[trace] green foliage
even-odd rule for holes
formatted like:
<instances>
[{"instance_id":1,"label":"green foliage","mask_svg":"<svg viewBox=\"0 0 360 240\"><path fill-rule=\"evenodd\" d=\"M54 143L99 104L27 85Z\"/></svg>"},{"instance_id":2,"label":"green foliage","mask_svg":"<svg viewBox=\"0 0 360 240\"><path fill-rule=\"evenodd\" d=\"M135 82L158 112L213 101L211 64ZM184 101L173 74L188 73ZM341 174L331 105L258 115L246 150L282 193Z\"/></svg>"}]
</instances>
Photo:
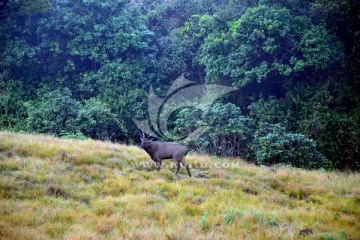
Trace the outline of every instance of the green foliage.
<instances>
[{"instance_id":1,"label":"green foliage","mask_svg":"<svg viewBox=\"0 0 360 240\"><path fill-rule=\"evenodd\" d=\"M275 227L279 226L278 222L276 220L272 219L271 219L268 221L269 225L273 226L277 226Z\"/></svg>"},{"instance_id":2,"label":"green foliage","mask_svg":"<svg viewBox=\"0 0 360 240\"><path fill-rule=\"evenodd\" d=\"M315 139L317 150L323 154L331 161L331 165L336 168L358 168L359 162L358 148L360 141L358 127L359 119L358 110L358 96L349 88L338 85L331 87L327 87L320 84L312 86L305 84L300 84L291 87L287 94L282 100L275 97L263 98L253 102L249 105L250 115L256 123L264 123L279 124L285 127L287 131L303 133L307 138Z\"/></svg>"},{"instance_id":3,"label":"green foliage","mask_svg":"<svg viewBox=\"0 0 360 240\"><path fill-rule=\"evenodd\" d=\"M21 98L21 92L19 91L19 87L12 83L6 84L2 84L0 76L0 129L9 129L17 131L23 129L25 114L25 108L23 100Z\"/></svg>"},{"instance_id":4,"label":"green foliage","mask_svg":"<svg viewBox=\"0 0 360 240\"><path fill-rule=\"evenodd\" d=\"M345 239L348 240L349 238L348 234L344 231L342 230L341 229L338 233L338 235L339 235L341 239Z\"/></svg>"},{"instance_id":5,"label":"green foliage","mask_svg":"<svg viewBox=\"0 0 360 240\"><path fill-rule=\"evenodd\" d=\"M36 102L32 101L26 103L28 115L27 120L29 130L45 133L54 133L67 138L81 138L83 134L88 137L100 139L114 139L114 135L117 138L116 134L124 134L123 129L123 125L104 103L96 99L90 99L81 104L73 98L69 90L64 89L63 93L57 90L46 93ZM80 135L76 134L80 131Z\"/></svg>"},{"instance_id":6,"label":"green foliage","mask_svg":"<svg viewBox=\"0 0 360 240\"><path fill-rule=\"evenodd\" d=\"M61 130L68 132L76 132L78 129L78 124L77 115L80 108L79 102L72 98L72 93L67 89L62 90L64 91L56 90L44 94L36 101L30 101L25 103L27 108L28 117L27 122L29 130L38 132L43 133L51 133L60 134Z\"/></svg>"},{"instance_id":7,"label":"green foliage","mask_svg":"<svg viewBox=\"0 0 360 240\"><path fill-rule=\"evenodd\" d=\"M309 17L294 17L288 9L261 5L254 8L248 8L240 18L234 21L228 22L228 29L221 31L215 31L208 35L204 43L201 47L200 61L205 67L207 74L207 80L213 81L223 77L230 78L234 86L241 87L253 82L271 81L274 77L281 78L293 76L306 70L310 70L314 71L319 68L323 69L327 67L331 60L337 53L339 48L334 43L333 37L329 34L325 28L319 25L313 26Z\"/></svg>"},{"instance_id":8,"label":"green foliage","mask_svg":"<svg viewBox=\"0 0 360 240\"><path fill-rule=\"evenodd\" d=\"M255 133L254 142L252 148L256 155L256 162L259 164L264 164L268 165L282 163L291 165L297 167L310 168L327 167L327 161L324 155L316 150L316 143L302 134L295 134L286 132L286 129L277 124L261 123L259 128Z\"/></svg>"},{"instance_id":9,"label":"green foliage","mask_svg":"<svg viewBox=\"0 0 360 240\"><path fill-rule=\"evenodd\" d=\"M133 123L132 118L145 119L147 115L147 97L150 84L160 93L164 93L174 79L184 73L189 79L198 83L213 83L236 86L240 89L215 105L208 114L192 109L182 109L171 116L170 129L183 136L202 126L208 126L208 131L195 141L186 143L191 149L216 155L241 157L260 164L287 163L297 166L312 167L323 166L319 152L325 156L335 168L360 169L360 133L359 80L360 46L358 20L360 6L357 0L302 0L222 1L218 0L134 1L123 0L79 1L24 0L20 1L4 1L0 8L0 129L25 130L47 133L60 134L62 130L71 133L81 132L87 137L135 143L138 139L138 130ZM265 132L263 124L270 124L271 132ZM259 145L263 140L264 146Z\"/></svg>"},{"instance_id":10,"label":"green foliage","mask_svg":"<svg viewBox=\"0 0 360 240\"><path fill-rule=\"evenodd\" d=\"M229 103L228 104L216 103L211 108L208 114L205 115L196 109L184 109L177 115L175 123L175 131L179 133L187 132L190 133L198 127L205 126L209 129L200 137L193 142L187 143L201 151L209 152L216 155L239 156L249 156L248 148L251 137L252 128L253 124L251 119L242 115L240 109L233 104Z\"/></svg>"},{"instance_id":11,"label":"green foliage","mask_svg":"<svg viewBox=\"0 0 360 240\"><path fill-rule=\"evenodd\" d=\"M136 9L125 7L127 1L109 0L101 2L91 1L70 2L66 1L54 3L53 8L48 11L35 10L46 1L26 1L20 6L28 12L23 16L17 16L15 12L11 13L8 23L1 25L1 66L4 70L3 78L6 84L12 81L25 86L21 96L27 100L33 99L40 89L69 89L73 98L79 101L96 98L108 106L102 113L110 112L114 115L106 118L99 124L80 123L81 130L89 136L102 139L113 139L124 140L124 128L131 129L133 126L132 117L144 116L143 105L138 99L145 98L144 89L147 80L153 78L150 74L145 75L145 71L153 67L153 56L155 49L152 43L153 33L149 31L145 25L145 21L139 14ZM32 126L40 124L31 115L29 120L32 130L59 134L61 127L57 128L55 123L53 127L46 128ZM82 113L82 120L92 118L83 113L92 107L84 106ZM101 129L99 133L95 133L96 129L84 129L88 127ZM32 11L37 13L36 17L30 17ZM22 36L21 38L13 38L11 34ZM66 131L73 132L74 128L66 129ZM105 125L109 125L108 130L104 130ZM136 84L142 85L135 89ZM118 123L114 124L115 118ZM35 102L40 102L38 98ZM69 116L70 120L74 116ZM110 123L105 123L108 119Z\"/></svg>"},{"instance_id":12,"label":"green foliage","mask_svg":"<svg viewBox=\"0 0 360 240\"><path fill-rule=\"evenodd\" d=\"M205 229L204 228L206 227L207 223L207 218L208 212L205 212L202 216L200 220L200 224L201 228Z\"/></svg>"},{"instance_id":13,"label":"green foliage","mask_svg":"<svg viewBox=\"0 0 360 240\"><path fill-rule=\"evenodd\" d=\"M82 132L70 133L63 130L62 130L59 135L61 139L76 139L85 140L86 138Z\"/></svg>"},{"instance_id":14,"label":"green foliage","mask_svg":"<svg viewBox=\"0 0 360 240\"><path fill-rule=\"evenodd\" d=\"M191 47L191 43L188 41L183 41L179 38L178 33L174 31L168 36L162 38L158 40L159 46L162 50L162 53L158 60L156 64L156 68L158 69L158 78L162 79L175 79L183 73L187 71L190 67L188 60L192 58Z\"/></svg>"},{"instance_id":15,"label":"green foliage","mask_svg":"<svg viewBox=\"0 0 360 240\"><path fill-rule=\"evenodd\" d=\"M21 2L20 13L28 15L33 15L41 13L44 13L50 10L51 5L49 1L50 0L24 0L22 1Z\"/></svg>"},{"instance_id":16,"label":"green foliage","mask_svg":"<svg viewBox=\"0 0 360 240\"><path fill-rule=\"evenodd\" d=\"M327 65L332 58L336 57L336 49L341 49L341 44L336 48L330 44L339 44L334 40L334 36L329 35L325 27L321 25L312 27L310 30L305 31L300 43L301 47L301 52L302 50L304 60L297 59L293 58L291 60L292 62L296 62L294 67L296 71L300 71L307 66L311 66L317 69L326 69Z\"/></svg>"},{"instance_id":17,"label":"green foliage","mask_svg":"<svg viewBox=\"0 0 360 240\"><path fill-rule=\"evenodd\" d=\"M283 102L273 97L270 97L270 98L266 100L263 98L258 99L260 100L254 101L248 106L249 111L249 115L253 118L255 122L260 123L264 123L264 122L276 124L274 123L283 123L283 124L287 122L287 113L284 111Z\"/></svg>"},{"instance_id":18,"label":"green foliage","mask_svg":"<svg viewBox=\"0 0 360 240\"><path fill-rule=\"evenodd\" d=\"M123 123L117 119L115 114L111 113L110 109L103 103L97 99L88 99L84 104L79 110L77 119L79 126L79 128L85 135L95 139L109 139L120 138L119 134L123 134Z\"/></svg>"},{"instance_id":19,"label":"green foliage","mask_svg":"<svg viewBox=\"0 0 360 240\"><path fill-rule=\"evenodd\" d=\"M337 240L338 238L331 233L321 233L320 235L320 239L325 240Z\"/></svg>"},{"instance_id":20,"label":"green foliage","mask_svg":"<svg viewBox=\"0 0 360 240\"><path fill-rule=\"evenodd\" d=\"M235 222L236 218L241 218L245 213L245 211L243 210L232 210L230 213L224 216L224 220L227 226L229 226Z\"/></svg>"},{"instance_id":21,"label":"green foliage","mask_svg":"<svg viewBox=\"0 0 360 240\"><path fill-rule=\"evenodd\" d=\"M359 168L359 145L360 141L359 122L360 117L358 112L359 108L358 103L359 103L357 94L347 87L336 85L332 88L320 87L306 88L302 87L296 106L295 111L291 114L296 117L293 121L297 123L294 127L309 137L315 139L318 145L318 149L330 159L332 160L332 164L337 168Z\"/></svg>"}]
</instances>

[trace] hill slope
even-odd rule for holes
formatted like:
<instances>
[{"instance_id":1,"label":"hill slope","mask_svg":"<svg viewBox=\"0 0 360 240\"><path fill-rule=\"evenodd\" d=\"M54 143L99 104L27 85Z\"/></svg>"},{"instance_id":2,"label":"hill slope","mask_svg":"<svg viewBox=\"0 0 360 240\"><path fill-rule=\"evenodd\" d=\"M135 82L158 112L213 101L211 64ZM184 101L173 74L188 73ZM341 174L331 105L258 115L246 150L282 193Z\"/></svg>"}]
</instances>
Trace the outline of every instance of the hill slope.
<instances>
[{"instance_id":1,"label":"hill slope","mask_svg":"<svg viewBox=\"0 0 360 240\"><path fill-rule=\"evenodd\" d=\"M174 180L173 172L169 160L160 172L154 171L149 158L144 151L137 147L90 140L83 141L73 140L64 140L46 136L16 134L7 132L0 132L0 238L7 239L200 239L246 239L303 238L299 233L308 233L307 238L314 239L335 237L339 239L360 238L360 175L355 173L308 171L283 167L258 167L239 160L233 161L190 154L187 159L192 166L193 178L188 178L185 169L181 168L179 180Z\"/></svg>"}]
</instances>

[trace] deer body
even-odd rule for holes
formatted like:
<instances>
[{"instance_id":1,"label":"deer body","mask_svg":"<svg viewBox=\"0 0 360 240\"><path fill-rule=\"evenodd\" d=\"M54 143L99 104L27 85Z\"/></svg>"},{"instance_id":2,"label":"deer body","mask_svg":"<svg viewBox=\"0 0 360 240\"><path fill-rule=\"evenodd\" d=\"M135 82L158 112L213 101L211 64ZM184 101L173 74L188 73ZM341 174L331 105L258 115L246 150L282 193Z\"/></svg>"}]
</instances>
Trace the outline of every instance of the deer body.
<instances>
[{"instance_id":1,"label":"deer body","mask_svg":"<svg viewBox=\"0 0 360 240\"><path fill-rule=\"evenodd\" d=\"M141 140L141 146L149 155L154 162L156 169L160 171L162 160L167 159L174 159L177 168L175 174L176 176L180 168L180 163L186 168L189 175L191 178L191 175L188 164L186 163L185 158L188 152L188 148L182 144L169 142L162 142L154 141L147 139L143 133Z\"/></svg>"}]
</instances>

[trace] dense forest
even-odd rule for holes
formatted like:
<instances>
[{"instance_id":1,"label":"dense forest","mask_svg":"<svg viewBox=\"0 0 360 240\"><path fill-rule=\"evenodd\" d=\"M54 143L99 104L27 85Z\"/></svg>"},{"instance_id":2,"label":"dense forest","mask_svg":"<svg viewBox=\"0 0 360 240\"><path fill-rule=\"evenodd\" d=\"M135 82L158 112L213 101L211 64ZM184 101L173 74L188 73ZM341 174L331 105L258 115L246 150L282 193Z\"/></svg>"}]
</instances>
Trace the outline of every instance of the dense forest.
<instances>
[{"instance_id":1,"label":"dense forest","mask_svg":"<svg viewBox=\"0 0 360 240\"><path fill-rule=\"evenodd\" d=\"M67 137L79 138L84 137L130 143L139 143L139 131L132 119L144 119L148 117L147 101L151 85L158 96L163 96L176 78L181 75L200 84L219 84L233 87L237 90L221 97L206 114L197 108L183 108L171 115L169 127L174 133L190 133L200 125L207 124L210 129L194 141L184 142L193 150L213 155L239 157L255 163L267 165L280 163L299 167L333 169L360 169L360 1L354 0L173 0L0 0L0 129L4 130L46 133Z\"/></svg>"}]
</instances>

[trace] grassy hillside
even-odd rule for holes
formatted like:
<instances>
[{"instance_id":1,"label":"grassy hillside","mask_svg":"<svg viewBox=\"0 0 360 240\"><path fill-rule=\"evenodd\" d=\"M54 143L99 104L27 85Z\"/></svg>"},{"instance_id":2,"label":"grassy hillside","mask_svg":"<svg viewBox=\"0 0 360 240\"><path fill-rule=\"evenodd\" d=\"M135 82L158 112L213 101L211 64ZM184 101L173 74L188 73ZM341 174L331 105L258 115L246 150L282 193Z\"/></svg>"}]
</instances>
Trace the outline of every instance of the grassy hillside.
<instances>
[{"instance_id":1,"label":"grassy hillside","mask_svg":"<svg viewBox=\"0 0 360 240\"><path fill-rule=\"evenodd\" d=\"M360 239L360 174L334 172L308 171L283 167L260 167L248 164L242 161L214 158L192 154L187 158L192 167L193 178L188 178L185 168L180 169L179 179L175 180L173 176L174 170L168 162L159 173L155 171L146 153L137 147L90 140L64 140L46 136L28 135L0 132L0 238L5 239L280 239L303 239L301 233L310 233L304 238L315 239Z\"/></svg>"}]
</instances>

